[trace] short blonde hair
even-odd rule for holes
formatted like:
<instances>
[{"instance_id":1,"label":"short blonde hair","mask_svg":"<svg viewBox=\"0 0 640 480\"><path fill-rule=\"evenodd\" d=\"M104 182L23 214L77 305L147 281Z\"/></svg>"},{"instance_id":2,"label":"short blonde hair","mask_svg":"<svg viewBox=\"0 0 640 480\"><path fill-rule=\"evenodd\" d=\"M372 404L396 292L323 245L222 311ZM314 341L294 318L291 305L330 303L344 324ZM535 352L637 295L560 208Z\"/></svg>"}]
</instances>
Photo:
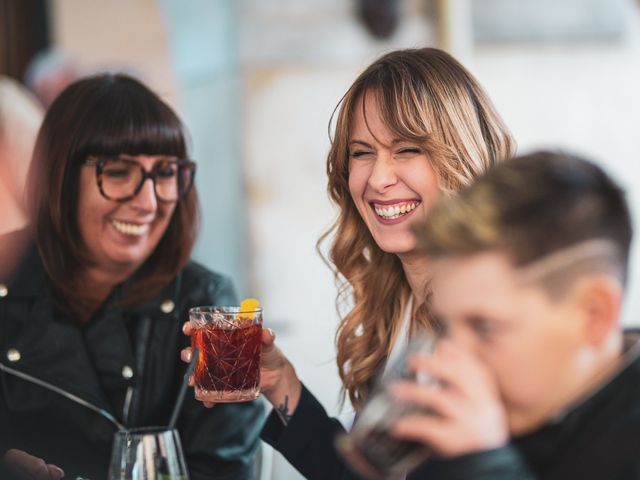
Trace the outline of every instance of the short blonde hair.
<instances>
[{"instance_id":1,"label":"short blonde hair","mask_svg":"<svg viewBox=\"0 0 640 480\"><path fill-rule=\"evenodd\" d=\"M552 152L537 152L509 160L494 168L458 195L438 203L430 213L424 224L416 228L418 239L426 254L433 259L447 256L462 257L489 251L499 251L507 254L514 266L530 273L555 297L562 293L572 280L585 272L600 271L614 272L622 282L626 281L628 259L632 236L631 218L623 190L597 165L577 156Z\"/></svg>"}]
</instances>

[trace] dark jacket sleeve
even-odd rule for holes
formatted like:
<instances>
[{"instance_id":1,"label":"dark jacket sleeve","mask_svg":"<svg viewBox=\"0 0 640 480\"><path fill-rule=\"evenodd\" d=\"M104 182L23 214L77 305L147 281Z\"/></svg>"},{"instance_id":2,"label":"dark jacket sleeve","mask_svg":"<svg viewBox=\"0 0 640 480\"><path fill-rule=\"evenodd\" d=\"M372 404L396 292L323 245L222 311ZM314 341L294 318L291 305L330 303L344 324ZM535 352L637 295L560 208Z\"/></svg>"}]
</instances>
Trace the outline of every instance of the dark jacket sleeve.
<instances>
[{"instance_id":1,"label":"dark jacket sleeve","mask_svg":"<svg viewBox=\"0 0 640 480\"><path fill-rule=\"evenodd\" d=\"M187 395L178 423L178 427L182 440L191 480L240 480L256 478L256 455L260 441L259 436L264 417L264 406L261 399L253 402L220 404L211 409L205 408L201 402L195 400L192 388ZM237 298L231 282L226 278L197 267L198 276L208 278L205 282L198 281L194 284L187 280L183 286L192 303L188 307L199 305L237 305Z\"/></svg>"},{"instance_id":2,"label":"dark jacket sleeve","mask_svg":"<svg viewBox=\"0 0 640 480\"><path fill-rule=\"evenodd\" d=\"M447 460L431 460L427 462L422 475L410 475L410 479L433 480L465 480L469 479L480 480L535 480L536 478L530 470L515 447L508 445L500 448L473 453Z\"/></svg>"},{"instance_id":3,"label":"dark jacket sleeve","mask_svg":"<svg viewBox=\"0 0 640 480\"><path fill-rule=\"evenodd\" d=\"M282 423L275 411L271 412L261 434L262 439L279 451L287 460L294 467L308 479L315 480L355 480L360 478L348 469L335 448L335 436L345 431L339 421L328 416L325 410L313 395L302 385L301 397L297 407L287 426Z\"/></svg>"},{"instance_id":4,"label":"dark jacket sleeve","mask_svg":"<svg viewBox=\"0 0 640 480\"><path fill-rule=\"evenodd\" d=\"M335 437L344 431L340 423L335 419L329 417L323 407L303 385L300 401L288 425L284 426L275 411L271 412L261 434L262 439L279 451L297 470L310 480L356 480L361 478L347 467L335 448ZM470 454L449 460L429 460L417 471L407 477L412 480L536 480L516 449L510 445L498 449Z\"/></svg>"}]
</instances>

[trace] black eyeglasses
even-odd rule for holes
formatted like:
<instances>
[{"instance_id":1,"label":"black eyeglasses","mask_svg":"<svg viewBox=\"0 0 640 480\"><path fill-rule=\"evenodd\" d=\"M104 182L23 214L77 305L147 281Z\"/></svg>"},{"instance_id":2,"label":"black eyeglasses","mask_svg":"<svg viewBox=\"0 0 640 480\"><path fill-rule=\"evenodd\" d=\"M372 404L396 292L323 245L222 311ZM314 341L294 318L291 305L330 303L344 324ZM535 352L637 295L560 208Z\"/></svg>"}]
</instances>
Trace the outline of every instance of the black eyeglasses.
<instances>
[{"instance_id":1,"label":"black eyeglasses","mask_svg":"<svg viewBox=\"0 0 640 480\"><path fill-rule=\"evenodd\" d=\"M122 202L132 199L139 193L147 179L152 179L156 196L159 201L172 202L176 201L188 193L192 186L195 173L196 164L188 160L159 160L153 165L152 170L148 171L136 160L118 157L98 157L92 156L85 159L84 164L96 167L96 179L99 190L102 196L110 200Z\"/></svg>"}]
</instances>

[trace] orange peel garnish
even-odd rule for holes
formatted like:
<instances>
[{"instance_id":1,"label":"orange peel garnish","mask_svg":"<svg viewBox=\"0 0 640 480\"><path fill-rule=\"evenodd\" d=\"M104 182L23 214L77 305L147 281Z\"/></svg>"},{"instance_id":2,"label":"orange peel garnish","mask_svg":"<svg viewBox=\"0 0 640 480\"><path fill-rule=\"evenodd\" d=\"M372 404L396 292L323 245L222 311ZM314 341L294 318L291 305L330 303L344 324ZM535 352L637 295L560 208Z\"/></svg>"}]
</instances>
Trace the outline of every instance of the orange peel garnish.
<instances>
[{"instance_id":1,"label":"orange peel garnish","mask_svg":"<svg viewBox=\"0 0 640 480\"><path fill-rule=\"evenodd\" d=\"M239 316L240 318L249 319L253 319L254 315L260 304L258 300L254 298L247 298L242 301L240 305L240 309Z\"/></svg>"}]
</instances>

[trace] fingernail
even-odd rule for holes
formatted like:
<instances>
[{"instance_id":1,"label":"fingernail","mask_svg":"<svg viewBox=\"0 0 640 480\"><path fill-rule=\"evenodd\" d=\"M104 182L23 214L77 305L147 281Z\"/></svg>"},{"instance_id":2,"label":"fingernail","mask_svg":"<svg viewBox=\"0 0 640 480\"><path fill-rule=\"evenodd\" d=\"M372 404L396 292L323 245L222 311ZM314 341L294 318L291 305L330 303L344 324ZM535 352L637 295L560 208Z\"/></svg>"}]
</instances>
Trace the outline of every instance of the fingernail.
<instances>
[{"instance_id":1,"label":"fingernail","mask_svg":"<svg viewBox=\"0 0 640 480\"><path fill-rule=\"evenodd\" d=\"M58 473L58 478L61 479L65 476L64 472L61 468L57 466L53 466L54 470Z\"/></svg>"},{"instance_id":2,"label":"fingernail","mask_svg":"<svg viewBox=\"0 0 640 480\"><path fill-rule=\"evenodd\" d=\"M273 329L269 328L266 329L271 337L275 339L276 334L275 333Z\"/></svg>"},{"instance_id":3,"label":"fingernail","mask_svg":"<svg viewBox=\"0 0 640 480\"><path fill-rule=\"evenodd\" d=\"M188 323L184 323L182 327L183 334L184 332L186 335L186 330Z\"/></svg>"},{"instance_id":4,"label":"fingernail","mask_svg":"<svg viewBox=\"0 0 640 480\"><path fill-rule=\"evenodd\" d=\"M190 362L192 358L192 353L191 351L188 351L185 353L186 359L187 360L185 361Z\"/></svg>"}]
</instances>

